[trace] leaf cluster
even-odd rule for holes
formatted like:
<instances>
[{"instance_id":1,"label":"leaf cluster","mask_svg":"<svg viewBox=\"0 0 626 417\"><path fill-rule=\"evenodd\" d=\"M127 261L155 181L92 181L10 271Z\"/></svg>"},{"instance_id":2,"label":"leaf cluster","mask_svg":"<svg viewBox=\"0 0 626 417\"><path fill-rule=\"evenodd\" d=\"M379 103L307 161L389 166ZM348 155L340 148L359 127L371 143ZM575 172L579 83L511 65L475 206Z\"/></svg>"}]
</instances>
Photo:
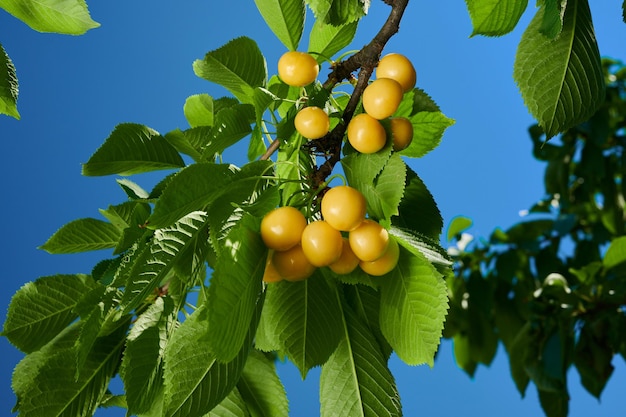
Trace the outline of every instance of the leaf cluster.
<instances>
[{"instance_id":1,"label":"leaf cluster","mask_svg":"<svg viewBox=\"0 0 626 417\"><path fill-rule=\"evenodd\" d=\"M465 231L471 224L468 218L458 217L449 226L448 237L458 242L454 249L455 277L447 281L450 294L450 310L443 336L453 339L456 363L472 376L480 363L489 366L501 341L509 357L511 375L520 393L524 395L530 382L535 383L544 412L550 417L565 417L568 413L567 371L572 365L578 372L582 384L589 393L599 398L612 373L614 355L626 356L626 314L626 253L624 197L626 105L626 69L622 63L606 59L602 61L607 86L605 102L589 120L570 129L558 137L558 143L545 143L545 132L537 124L529 129L535 158L545 163L545 196L530 208L525 219L506 230L496 229L487 242L474 240Z\"/></svg>"}]
</instances>

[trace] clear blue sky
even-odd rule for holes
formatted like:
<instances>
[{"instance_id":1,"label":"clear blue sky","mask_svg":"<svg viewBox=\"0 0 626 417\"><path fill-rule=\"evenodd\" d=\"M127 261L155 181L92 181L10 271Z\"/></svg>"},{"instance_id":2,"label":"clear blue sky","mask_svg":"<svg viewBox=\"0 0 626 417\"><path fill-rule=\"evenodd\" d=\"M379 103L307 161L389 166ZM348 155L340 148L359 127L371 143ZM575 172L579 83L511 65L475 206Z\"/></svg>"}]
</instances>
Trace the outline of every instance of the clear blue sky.
<instances>
[{"instance_id":1,"label":"clear blue sky","mask_svg":"<svg viewBox=\"0 0 626 417\"><path fill-rule=\"evenodd\" d=\"M284 48L265 26L252 0L208 1L103 1L91 1L92 17L103 25L80 37L36 33L0 9L0 41L14 61L20 82L20 122L0 115L0 140L5 168L1 183L4 197L0 208L5 230L1 251L3 290L0 294L0 319L3 323L10 297L26 282L47 274L87 272L106 253L54 256L36 249L61 225L79 217L99 217L97 209L121 202L125 198L114 177L81 178L80 163L85 162L119 122L143 123L163 133L178 127L187 127L181 108L187 96L206 92L218 98L227 92L194 76L191 63L234 37L245 35L255 39L266 56L270 73ZM473 234L487 236L495 226L508 227L520 219L518 213L543 195L543 166L533 159L526 129L533 121L523 104L511 77L516 44L535 10L532 1L516 32L501 38L468 38L472 28L463 2L411 1L400 29L385 51L402 52L413 61L418 73L418 86L427 91L456 123L445 135L441 146L424 158L410 162L436 197L446 224L459 213L474 219ZM391 366L397 380L406 416L542 416L534 389L530 388L522 401L509 376L507 356L501 350L490 368L480 367L473 381L455 366L450 343L444 341L434 368L409 367L392 358ZM581 388L575 371L570 373L571 417L610 417L623 415L626 407L622 391L626 383L626 367L621 357L614 357L615 372L599 403ZM602 55L626 60L626 26L621 20L621 0L593 0L591 5ZM293 416L318 416L318 371L313 371L304 383L291 365L280 365L279 371L287 388ZM11 371L21 356L3 337L0 341L0 415L8 415L14 400L10 387ZM352 46L356 49L368 42L386 16L387 8L380 0L372 0L371 15L363 20ZM158 177L146 175L132 178L149 189ZM124 416L123 410L98 411L97 416Z\"/></svg>"}]
</instances>

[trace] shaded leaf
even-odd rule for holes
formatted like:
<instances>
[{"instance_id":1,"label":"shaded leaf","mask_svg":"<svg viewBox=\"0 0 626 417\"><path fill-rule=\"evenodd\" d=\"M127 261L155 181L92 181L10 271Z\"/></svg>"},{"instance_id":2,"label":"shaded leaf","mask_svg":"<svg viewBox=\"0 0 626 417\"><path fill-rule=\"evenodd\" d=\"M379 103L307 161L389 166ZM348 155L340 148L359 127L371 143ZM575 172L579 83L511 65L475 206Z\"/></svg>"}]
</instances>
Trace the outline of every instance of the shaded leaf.
<instances>
[{"instance_id":1,"label":"shaded leaf","mask_svg":"<svg viewBox=\"0 0 626 417\"><path fill-rule=\"evenodd\" d=\"M185 163L175 149L156 131L148 127L138 124L127 123L118 125L97 151L83 165L82 174L86 176L100 176L114 174L129 175L163 169L170 169L183 167Z\"/></svg>"},{"instance_id":2,"label":"shaded leaf","mask_svg":"<svg viewBox=\"0 0 626 417\"><path fill-rule=\"evenodd\" d=\"M73 310L75 305L85 293L97 287L97 285L89 275L59 275L42 277L33 282L27 283L14 294L8 309L2 333L11 343L23 352L30 353L42 347L51 340L78 316Z\"/></svg>"},{"instance_id":3,"label":"shaded leaf","mask_svg":"<svg viewBox=\"0 0 626 417\"><path fill-rule=\"evenodd\" d=\"M457 216L453 218L448 227L447 236L447 240L450 241L457 236L458 236L472 225L472 221L470 218L462 216Z\"/></svg>"},{"instance_id":4,"label":"shaded leaf","mask_svg":"<svg viewBox=\"0 0 626 417\"><path fill-rule=\"evenodd\" d=\"M241 378L237 384L237 388L245 402L252 417L287 417L289 408L285 389L276 372L273 358L256 350L252 350L249 355L242 373Z\"/></svg>"},{"instance_id":5,"label":"shaded leaf","mask_svg":"<svg viewBox=\"0 0 626 417\"><path fill-rule=\"evenodd\" d=\"M91 218L84 218L71 221L63 226L50 237L40 248L52 254L66 254L105 249L115 247L120 239L121 233L119 229L110 223Z\"/></svg>"},{"instance_id":6,"label":"shaded leaf","mask_svg":"<svg viewBox=\"0 0 626 417\"><path fill-rule=\"evenodd\" d=\"M267 25L286 48L293 51L298 49L298 45L304 29L305 14L306 10L304 0L255 0L256 5Z\"/></svg>"},{"instance_id":7,"label":"shaded leaf","mask_svg":"<svg viewBox=\"0 0 626 417\"><path fill-rule=\"evenodd\" d=\"M623 237L618 237L612 240L607 250L602 262L605 268L609 269L614 267L626 261L626 236L621 236Z\"/></svg>"},{"instance_id":8,"label":"shaded leaf","mask_svg":"<svg viewBox=\"0 0 626 417\"><path fill-rule=\"evenodd\" d=\"M547 139L589 118L598 108L605 98L604 78L587 0L568 0L561 33L554 41L540 32L545 10L545 6L539 10L522 36L517 52L514 68L514 79L519 87L526 106L545 131Z\"/></svg>"},{"instance_id":9,"label":"shaded leaf","mask_svg":"<svg viewBox=\"0 0 626 417\"><path fill-rule=\"evenodd\" d=\"M84 33L89 30L100 26L98 22L93 21L89 13L85 0L0 0L0 7L25 23L33 29L40 32L51 32L64 34L79 35Z\"/></svg>"},{"instance_id":10,"label":"shaded leaf","mask_svg":"<svg viewBox=\"0 0 626 417\"><path fill-rule=\"evenodd\" d=\"M567 1L563 2L562 0L545 0L544 5L545 9L542 23L540 28L540 32L551 39L555 38L561 33L563 26L565 7Z\"/></svg>"}]
</instances>

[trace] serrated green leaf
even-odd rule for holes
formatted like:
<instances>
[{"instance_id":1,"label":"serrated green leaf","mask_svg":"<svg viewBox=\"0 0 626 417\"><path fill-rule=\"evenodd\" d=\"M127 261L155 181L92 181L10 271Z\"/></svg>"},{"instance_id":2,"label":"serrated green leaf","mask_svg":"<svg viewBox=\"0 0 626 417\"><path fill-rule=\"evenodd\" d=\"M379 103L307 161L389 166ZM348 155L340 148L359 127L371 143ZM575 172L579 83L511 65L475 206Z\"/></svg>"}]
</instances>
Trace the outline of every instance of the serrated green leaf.
<instances>
[{"instance_id":1,"label":"serrated green leaf","mask_svg":"<svg viewBox=\"0 0 626 417\"><path fill-rule=\"evenodd\" d=\"M252 229L256 222L250 216L246 216L233 227L223 241L224 247L217 259L208 292L209 324L210 337L208 343L211 350L219 362L229 362L238 354L246 338L262 288L262 279L266 263L267 250L259 234Z\"/></svg>"},{"instance_id":2,"label":"serrated green leaf","mask_svg":"<svg viewBox=\"0 0 626 417\"><path fill-rule=\"evenodd\" d=\"M250 413L251 417L288 417L289 407L285 389L276 372L274 361L270 356L256 350L251 350L242 373L241 378L237 384L237 388L245 402Z\"/></svg>"},{"instance_id":3,"label":"serrated green leaf","mask_svg":"<svg viewBox=\"0 0 626 417\"><path fill-rule=\"evenodd\" d=\"M126 123L118 125L97 151L83 165L82 174L86 176L100 176L114 174L129 175L163 169L182 168L185 164L178 152L156 131L148 127L138 124Z\"/></svg>"},{"instance_id":4,"label":"serrated green leaf","mask_svg":"<svg viewBox=\"0 0 626 417\"><path fill-rule=\"evenodd\" d=\"M305 0L313 12L317 20L320 20L327 24L336 25L341 25L358 20L367 14L371 0Z\"/></svg>"},{"instance_id":5,"label":"serrated green leaf","mask_svg":"<svg viewBox=\"0 0 626 417\"><path fill-rule=\"evenodd\" d=\"M134 182L124 178L120 179L116 179L116 181L124 191L129 198L133 200L142 199L148 199L149 195L144 189Z\"/></svg>"},{"instance_id":6,"label":"serrated green leaf","mask_svg":"<svg viewBox=\"0 0 626 417\"><path fill-rule=\"evenodd\" d=\"M447 236L447 240L450 241L457 236L470 227L473 223L471 219L467 217L463 216L455 216L451 221L448 227Z\"/></svg>"},{"instance_id":7,"label":"serrated green leaf","mask_svg":"<svg viewBox=\"0 0 626 417\"><path fill-rule=\"evenodd\" d=\"M609 269L614 267L626 261L626 236L621 236L623 237L618 237L612 240L606 252L602 262L605 268Z\"/></svg>"},{"instance_id":8,"label":"serrated green leaf","mask_svg":"<svg viewBox=\"0 0 626 417\"><path fill-rule=\"evenodd\" d=\"M21 20L33 29L40 32L50 32L74 35L79 35L84 33L89 30L100 26L100 24L92 20L88 10L85 0L0 0L0 8L4 9L9 13Z\"/></svg>"},{"instance_id":9,"label":"serrated green leaf","mask_svg":"<svg viewBox=\"0 0 626 417\"><path fill-rule=\"evenodd\" d=\"M409 251L401 245L400 259L396 268L381 281L381 294L380 323L382 332L401 360L410 365L416 365L426 363L432 366L434 362L434 356L439 345L448 306L446 285L441 276L430 262L421 254Z\"/></svg>"},{"instance_id":10,"label":"serrated green leaf","mask_svg":"<svg viewBox=\"0 0 626 417\"><path fill-rule=\"evenodd\" d=\"M265 86L267 76L267 70L265 60L255 41L245 36L232 40L223 46L206 54L203 60L196 60L193 64L194 73L200 77L223 86L242 102L252 104L252 99L255 87Z\"/></svg>"},{"instance_id":11,"label":"serrated green leaf","mask_svg":"<svg viewBox=\"0 0 626 417\"><path fill-rule=\"evenodd\" d=\"M149 228L159 228L169 226L184 216L191 212L205 209L214 199L226 190L237 170L233 165L226 164L198 163L189 166L182 170L167 183L159 199L149 220Z\"/></svg>"},{"instance_id":12,"label":"serrated green leaf","mask_svg":"<svg viewBox=\"0 0 626 417\"><path fill-rule=\"evenodd\" d=\"M397 226L408 229L427 236L433 239L439 239L443 226L443 220L438 207L432 195L424 183L414 171L407 167L406 182L403 196L398 207L398 211L399 215L392 218L392 223Z\"/></svg>"},{"instance_id":13,"label":"serrated green leaf","mask_svg":"<svg viewBox=\"0 0 626 417\"><path fill-rule=\"evenodd\" d=\"M73 308L85 292L97 287L95 281L87 275L56 275L54 276L42 277L33 282L27 283L13 295L8 310L2 333L12 344L25 353L30 353L40 348L51 340L63 329L78 317Z\"/></svg>"},{"instance_id":14,"label":"serrated green leaf","mask_svg":"<svg viewBox=\"0 0 626 417\"><path fill-rule=\"evenodd\" d=\"M297 50L304 28L305 14L306 10L304 0L255 0L255 3L260 13L268 26L280 41L290 50Z\"/></svg>"},{"instance_id":15,"label":"serrated green leaf","mask_svg":"<svg viewBox=\"0 0 626 417\"><path fill-rule=\"evenodd\" d=\"M204 160L201 152L203 143L195 143L194 140L199 138L203 140L207 136L210 131L210 127L206 126L198 126L184 132L179 129L175 129L165 134L165 138L169 144L179 152L190 156L196 162L203 162ZM203 132L208 132L204 135L193 135L189 133L194 131L199 130Z\"/></svg>"},{"instance_id":16,"label":"serrated green leaf","mask_svg":"<svg viewBox=\"0 0 626 417\"><path fill-rule=\"evenodd\" d=\"M373 334L362 320L345 302L343 308L343 336L337 348L326 363L322 367L320 383L321 416L352 416L356 417L397 416L402 416L400 400L394 379L387 365L387 360L383 355Z\"/></svg>"},{"instance_id":17,"label":"serrated green leaf","mask_svg":"<svg viewBox=\"0 0 626 417\"><path fill-rule=\"evenodd\" d=\"M313 53L316 59L320 63L332 58L338 52L351 43L356 33L358 22L353 22L341 25L335 25L325 24L320 20L315 20L310 33L308 50Z\"/></svg>"},{"instance_id":18,"label":"serrated green leaf","mask_svg":"<svg viewBox=\"0 0 626 417\"><path fill-rule=\"evenodd\" d=\"M20 120L20 115L17 109L17 102L19 91L18 79L17 78L15 66L1 44L0 45L0 114L5 114Z\"/></svg>"},{"instance_id":19,"label":"serrated green leaf","mask_svg":"<svg viewBox=\"0 0 626 417\"><path fill-rule=\"evenodd\" d=\"M514 78L520 90L526 106L545 131L547 139L589 118L598 108L605 98L605 88L599 53L595 38L590 12L587 0L569 0L566 7L561 35L553 40L543 35L540 31L545 11L545 6L539 10L522 36L517 52L514 68Z\"/></svg>"},{"instance_id":20,"label":"serrated green leaf","mask_svg":"<svg viewBox=\"0 0 626 417\"><path fill-rule=\"evenodd\" d=\"M252 131L250 124L254 121L254 106L245 104L235 106L222 110L216 115L215 124L212 128L203 149L203 155L206 160L212 161L227 148L233 145L245 137L249 135Z\"/></svg>"},{"instance_id":21,"label":"serrated green leaf","mask_svg":"<svg viewBox=\"0 0 626 417\"><path fill-rule=\"evenodd\" d=\"M198 239L208 239L208 222L206 212L191 212L170 227L157 229L149 245L145 247L127 268L128 280L121 304L124 312L127 313L140 305L159 286L164 284L168 275L180 260L185 258L186 250L195 248Z\"/></svg>"},{"instance_id":22,"label":"serrated green leaf","mask_svg":"<svg viewBox=\"0 0 626 417\"><path fill-rule=\"evenodd\" d=\"M283 281L267 286L267 295L263 311L266 322L273 323L272 327L264 330L269 333L269 339L278 341L282 348L289 358L298 368L302 376L306 376L309 369L325 362L335 349L342 336L341 309L334 294L334 286L318 271L305 281L295 282Z\"/></svg>"},{"instance_id":23,"label":"serrated green leaf","mask_svg":"<svg viewBox=\"0 0 626 417\"><path fill-rule=\"evenodd\" d=\"M371 154L352 153L341 160L349 184L363 193L367 201L367 212L374 218L384 223L388 223L393 215L398 215L398 206L404 193L405 182L407 166L402 160L399 154L390 154L386 152Z\"/></svg>"},{"instance_id":24,"label":"serrated green leaf","mask_svg":"<svg viewBox=\"0 0 626 417\"><path fill-rule=\"evenodd\" d=\"M441 272L440 267L444 268L448 268L452 266L452 262L449 258L445 249L440 246L438 239L434 239L407 229L402 229L395 226L392 226L388 232L399 239L399 243L412 252L423 256Z\"/></svg>"},{"instance_id":25,"label":"serrated green leaf","mask_svg":"<svg viewBox=\"0 0 626 417\"><path fill-rule=\"evenodd\" d=\"M237 388L235 388L212 410L208 414L202 417L250 417L250 415L246 402Z\"/></svg>"},{"instance_id":26,"label":"serrated green leaf","mask_svg":"<svg viewBox=\"0 0 626 417\"><path fill-rule=\"evenodd\" d=\"M149 411L155 401L160 400L159 395L163 388L163 362L165 349L173 332L176 323L174 303L170 297L160 297L143 313L138 317L129 333L120 370L120 374L124 383L128 412L132 414L141 414Z\"/></svg>"},{"instance_id":27,"label":"serrated green leaf","mask_svg":"<svg viewBox=\"0 0 626 417\"><path fill-rule=\"evenodd\" d=\"M66 254L105 249L115 247L120 239L121 234L119 229L110 223L91 218L84 218L72 221L63 226L50 237L40 248L52 254Z\"/></svg>"},{"instance_id":28,"label":"serrated green leaf","mask_svg":"<svg viewBox=\"0 0 626 417\"><path fill-rule=\"evenodd\" d=\"M472 21L473 29L472 35L500 36L510 32L514 29L527 6L528 0L465 0Z\"/></svg>"},{"instance_id":29,"label":"serrated green leaf","mask_svg":"<svg viewBox=\"0 0 626 417\"><path fill-rule=\"evenodd\" d=\"M81 326L80 321L69 327L41 349L26 356L16 367L13 377L13 388L18 398L16 409L21 415L35 417L92 415L101 401L106 395L109 382L115 373L123 347L128 324L128 319L114 333L98 339L89 353L77 379L75 343L78 337Z\"/></svg>"},{"instance_id":30,"label":"serrated green leaf","mask_svg":"<svg viewBox=\"0 0 626 417\"><path fill-rule=\"evenodd\" d=\"M400 153L404 156L420 158L439 146L444 133L446 129L455 124L455 120L447 117L442 112L419 112L409 117L414 130L413 139L410 145Z\"/></svg>"},{"instance_id":31,"label":"serrated green leaf","mask_svg":"<svg viewBox=\"0 0 626 417\"><path fill-rule=\"evenodd\" d=\"M209 349L203 347L209 337L208 314L204 304L182 323L174 334L165 351L165 367L164 372L165 388L165 403L163 417L202 417L220 403L233 389L241 376L252 341L257 328L259 311L256 312L255 318L251 324L247 340L240 352L233 361L223 364L218 361Z\"/></svg>"},{"instance_id":32,"label":"serrated green leaf","mask_svg":"<svg viewBox=\"0 0 626 417\"><path fill-rule=\"evenodd\" d=\"M185 117L191 127L204 126L213 126L214 122L214 111L213 98L207 94L197 94L191 96L186 99L183 109Z\"/></svg>"}]
</instances>

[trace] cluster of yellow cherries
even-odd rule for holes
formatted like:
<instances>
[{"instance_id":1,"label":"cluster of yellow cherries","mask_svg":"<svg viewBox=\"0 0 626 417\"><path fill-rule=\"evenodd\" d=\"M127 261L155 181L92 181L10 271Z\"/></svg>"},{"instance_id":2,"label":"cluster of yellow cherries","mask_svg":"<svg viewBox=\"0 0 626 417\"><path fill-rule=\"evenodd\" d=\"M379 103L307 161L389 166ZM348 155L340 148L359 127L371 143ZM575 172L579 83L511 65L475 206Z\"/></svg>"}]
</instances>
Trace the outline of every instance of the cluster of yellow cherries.
<instances>
[{"instance_id":1,"label":"cluster of yellow cherries","mask_svg":"<svg viewBox=\"0 0 626 417\"><path fill-rule=\"evenodd\" d=\"M365 88L362 97L363 112L353 117L347 128L347 138L354 149L362 153L374 153L382 149L387 144L387 134L383 125L380 121L385 119L389 122L394 151L401 151L409 146L413 137L413 127L409 119L402 117L392 117L398 108L404 94L414 88L416 81L416 72L410 60L403 55L391 52L380 60L376 69L376 79ZM289 51L282 56L278 63L278 73L282 81L289 85L300 87L310 84L317 78L319 67L317 62L310 54L296 51ZM328 133L330 126L329 116L324 109L314 106L306 106L299 110L294 121L296 130L304 137L311 140L322 138Z\"/></svg>"},{"instance_id":2,"label":"cluster of yellow cherries","mask_svg":"<svg viewBox=\"0 0 626 417\"><path fill-rule=\"evenodd\" d=\"M283 280L292 281L304 280L312 275L316 268L327 267L337 274L349 274L359 267L369 275L382 276L394 270L399 258L399 247L397 241L377 222L366 217L366 200L362 193L349 185L335 186L326 192L321 201L322 220L316 220L309 223L301 211L294 207L285 206L274 209L263 218L261 225L261 236L269 251L263 280L269 283ZM387 133L381 121L388 118L394 150L399 151L409 146L413 136L413 128L410 121L403 117L393 117L405 93L415 87L416 73L410 61L404 55L393 53L385 56L379 61L376 72L377 78L365 88L362 98L364 112L353 117L347 128L347 138L353 148L360 153L376 153L387 144ZM291 86L302 87L315 81L319 72L319 65L311 55L303 52L289 51L282 56L278 63L278 74L282 81ZM304 137L310 140L322 138L330 131L330 119L325 110L315 106L305 106L296 113L294 122L296 130Z\"/></svg>"},{"instance_id":3,"label":"cluster of yellow cherries","mask_svg":"<svg viewBox=\"0 0 626 417\"><path fill-rule=\"evenodd\" d=\"M307 279L319 267L328 267L337 274L349 274L359 267L365 272L374 276L381 276L395 268L399 258L399 246L395 239L376 221L366 218L366 201L362 193L350 186L344 185L330 188L321 199L321 213L324 220L316 220L309 223L299 210L290 206L276 208L264 216L261 225L261 236L269 251L264 277L264 282L275 282L283 280L296 281Z\"/></svg>"}]
</instances>

